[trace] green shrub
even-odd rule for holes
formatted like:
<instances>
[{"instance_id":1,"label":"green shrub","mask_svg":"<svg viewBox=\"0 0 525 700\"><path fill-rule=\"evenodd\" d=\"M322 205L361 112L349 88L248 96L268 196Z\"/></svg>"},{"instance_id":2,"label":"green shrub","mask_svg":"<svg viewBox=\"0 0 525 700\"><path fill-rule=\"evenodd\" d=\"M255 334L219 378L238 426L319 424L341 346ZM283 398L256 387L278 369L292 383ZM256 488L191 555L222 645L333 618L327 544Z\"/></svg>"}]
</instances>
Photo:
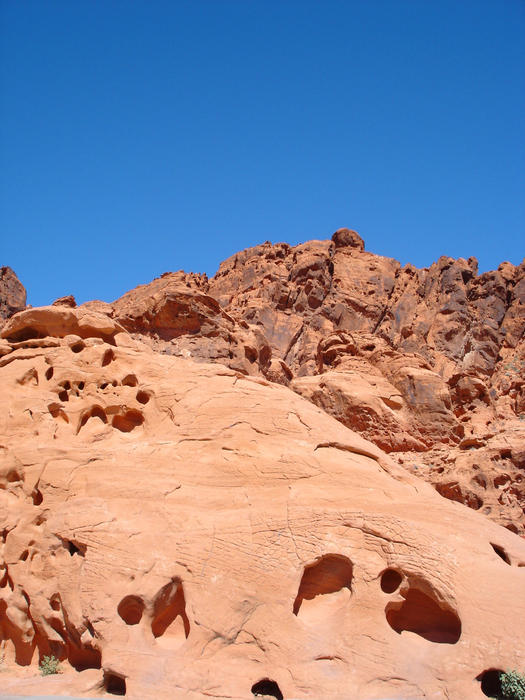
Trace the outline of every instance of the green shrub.
<instances>
[{"instance_id":1,"label":"green shrub","mask_svg":"<svg viewBox=\"0 0 525 700\"><path fill-rule=\"evenodd\" d=\"M51 655L52 656L44 656L39 666L40 671L42 676L51 675L56 674L60 672L59 661L55 656Z\"/></svg>"},{"instance_id":2,"label":"green shrub","mask_svg":"<svg viewBox=\"0 0 525 700\"><path fill-rule=\"evenodd\" d=\"M502 693L504 698L508 698L511 700L525 700L525 675L513 670L501 674L500 677Z\"/></svg>"}]
</instances>

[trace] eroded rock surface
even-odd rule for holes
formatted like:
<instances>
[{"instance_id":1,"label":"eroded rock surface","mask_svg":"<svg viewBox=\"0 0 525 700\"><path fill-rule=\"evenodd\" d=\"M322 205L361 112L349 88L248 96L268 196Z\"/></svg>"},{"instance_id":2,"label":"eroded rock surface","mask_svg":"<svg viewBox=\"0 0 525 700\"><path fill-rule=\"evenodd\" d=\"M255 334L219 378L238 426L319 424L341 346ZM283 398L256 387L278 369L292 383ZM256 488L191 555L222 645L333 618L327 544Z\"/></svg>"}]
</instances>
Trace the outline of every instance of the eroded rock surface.
<instances>
[{"instance_id":1,"label":"eroded rock surface","mask_svg":"<svg viewBox=\"0 0 525 700\"><path fill-rule=\"evenodd\" d=\"M10 267L4 266L0 268L0 328L4 320L8 318L15 313L24 309L26 305L26 290Z\"/></svg>"},{"instance_id":2,"label":"eroded rock surface","mask_svg":"<svg viewBox=\"0 0 525 700\"><path fill-rule=\"evenodd\" d=\"M286 698L482 698L482 675L494 668L522 668L525 662L521 640L525 606L525 542L471 509L445 499L374 445L289 388L239 370L156 351L162 338L138 326L149 324L148 305L142 315L123 304L115 320L100 303L87 308L47 307L35 315L19 314L4 331L4 353L0 360L0 644L4 693L63 692L122 695L132 698L249 698L255 694ZM369 378L368 405L383 420L382 407L410 415L403 382L435 382L440 373L415 363L383 380ZM195 305L183 307L199 332L213 319L219 336L230 321L208 300L209 290L197 290ZM60 677L39 678L38 659L50 653L60 658L65 671ZM428 403L439 414L447 399L442 396ZM178 332L171 309L167 309L170 330ZM180 291L171 291L179 305Z\"/></svg>"}]
</instances>

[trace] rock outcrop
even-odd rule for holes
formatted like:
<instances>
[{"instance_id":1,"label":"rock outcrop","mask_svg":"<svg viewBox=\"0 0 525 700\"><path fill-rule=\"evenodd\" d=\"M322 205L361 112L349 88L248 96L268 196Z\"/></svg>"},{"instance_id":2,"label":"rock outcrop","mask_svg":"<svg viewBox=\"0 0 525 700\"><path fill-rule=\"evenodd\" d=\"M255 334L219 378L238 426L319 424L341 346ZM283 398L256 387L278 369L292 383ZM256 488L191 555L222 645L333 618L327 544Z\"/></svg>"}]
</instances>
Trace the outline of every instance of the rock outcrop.
<instances>
[{"instance_id":1,"label":"rock outcrop","mask_svg":"<svg viewBox=\"0 0 525 700\"><path fill-rule=\"evenodd\" d=\"M179 277L156 281L153 295L141 291L112 305L56 306L19 313L4 327L0 365L0 644L3 692L125 695L136 699L247 698L257 694L277 698L484 698L496 669L524 668L522 629L525 616L525 541L473 510L446 499L372 443L342 424L359 404L350 377L354 371L369 408L358 428L384 442L388 431L374 427L391 411L406 422L406 440L398 448L424 450L430 431L423 417L415 424L416 400L446 421L456 405L444 351L412 348L413 362L397 363L401 350L392 348L392 364L363 345L366 334L391 348L383 333L346 328L334 335L333 320L321 329L309 300L331 309L324 277L332 244L319 242L310 252L263 246L264 259L276 252L295 257L305 271L291 305L304 304L299 329L290 336L283 319L289 303L281 296L284 310L254 303L270 291L259 281L260 298L240 289L231 314L212 302L214 283L226 288L226 272L211 284L189 280L190 298L184 296ZM261 376L249 376L248 368L228 368L222 360L237 362L235 353L212 364L165 352L183 340L217 338L219 346L237 330L265 334L275 356L295 375L290 384L311 400L262 377L270 363L255 361ZM38 660L51 654L62 660L63 675L40 678ZM349 396L322 409L314 405L315 381L325 376L327 396ZM462 389L487 406L476 387L481 373L462 373L473 380ZM519 440L509 439L507 462L519 460ZM370 283L374 289L396 288L380 276ZM345 256L370 256L356 247L344 247ZM366 313L377 325L380 302ZM262 260L245 261L246 276ZM456 444L453 421L445 444ZM359 269L381 262L365 257ZM234 276L243 274L230 263L225 269ZM350 386L337 386L338 370ZM316 376L321 361L329 370ZM356 363L372 368L369 377ZM439 396L426 397L425 385ZM326 411L340 411L339 422Z\"/></svg>"},{"instance_id":2,"label":"rock outcrop","mask_svg":"<svg viewBox=\"0 0 525 700\"><path fill-rule=\"evenodd\" d=\"M26 291L16 275L10 267L5 266L0 268L0 327L5 320L15 313L24 309L26 305Z\"/></svg>"}]
</instances>

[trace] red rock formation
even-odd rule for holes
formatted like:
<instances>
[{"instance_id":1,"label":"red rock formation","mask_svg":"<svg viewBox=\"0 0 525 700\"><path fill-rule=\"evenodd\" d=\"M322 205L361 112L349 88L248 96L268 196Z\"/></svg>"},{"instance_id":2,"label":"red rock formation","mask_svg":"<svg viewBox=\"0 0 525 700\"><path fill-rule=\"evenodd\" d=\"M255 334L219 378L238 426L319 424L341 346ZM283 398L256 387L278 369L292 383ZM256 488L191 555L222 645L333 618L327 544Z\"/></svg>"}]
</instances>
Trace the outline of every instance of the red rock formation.
<instances>
[{"instance_id":1,"label":"red rock formation","mask_svg":"<svg viewBox=\"0 0 525 700\"><path fill-rule=\"evenodd\" d=\"M365 251L362 239L354 232L342 228L328 241L314 241L292 248L284 244L265 244L243 251L222 263L208 290L233 317L241 318L263 332L272 348L273 362L285 363L286 372L271 376L272 381L282 381L388 452L396 452L402 464L431 481L442 494L478 509L516 532L525 533L525 488L522 453L525 436L525 262L518 266L503 262L497 270L477 275L477 260L442 258L428 269L420 270ZM472 481L475 475L466 466L466 453L487 478ZM447 485L458 481L460 487L452 490ZM501 454L509 454L502 469Z\"/></svg>"},{"instance_id":2,"label":"red rock formation","mask_svg":"<svg viewBox=\"0 0 525 700\"><path fill-rule=\"evenodd\" d=\"M10 267L5 266L0 268L0 327L3 321L15 313L25 308L26 304L26 291L16 275Z\"/></svg>"},{"instance_id":3,"label":"red rock formation","mask_svg":"<svg viewBox=\"0 0 525 700\"><path fill-rule=\"evenodd\" d=\"M24 311L10 319L2 331L0 373L0 641L2 692L20 694L124 695L135 700L269 697L373 700L388 697L483 698L482 685L494 669L523 668L522 630L525 613L525 541L474 511L442 498L427 484L396 464L387 454L288 388L234 369L155 351L184 337L169 304L186 309L194 338L216 323L217 337L242 321L229 321L209 299L209 290L196 288L195 299L182 301L180 286L170 286L147 301L144 291L111 307L96 303L83 307L52 306ZM397 389L369 377L368 400L372 408L382 403L393 412L406 400ZM38 660L51 654L60 659L64 674L42 678L38 673ZM331 347L354 348L344 333L322 347L323 362L331 358ZM356 333L356 357L380 372L362 342ZM151 308L162 310L171 338L162 339ZM436 372L413 363L403 377ZM337 368L320 375L330 378Z\"/></svg>"}]
</instances>

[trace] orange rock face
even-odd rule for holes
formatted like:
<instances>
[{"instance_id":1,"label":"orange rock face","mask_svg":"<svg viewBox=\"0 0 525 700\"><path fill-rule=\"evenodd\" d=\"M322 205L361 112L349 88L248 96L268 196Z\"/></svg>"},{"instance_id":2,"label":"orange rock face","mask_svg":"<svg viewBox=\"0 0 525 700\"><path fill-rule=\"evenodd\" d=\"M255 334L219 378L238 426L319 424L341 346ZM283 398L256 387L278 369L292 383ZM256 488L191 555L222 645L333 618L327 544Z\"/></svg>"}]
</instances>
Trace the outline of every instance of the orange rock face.
<instances>
[{"instance_id":1,"label":"orange rock face","mask_svg":"<svg viewBox=\"0 0 525 700\"><path fill-rule=\"evenodd\" d=\"M421 272L367 253L357 233L342 230L333 239L295 247L265 244L225 262L214 279L180 273L166 275L110 304L95 301L76 308L70 302L18 312L4 323L0 347L0 679L3 692L18 694L124 695L133 698L249 698L255 695L291 698L482 698L489 694L495 669L525 668L522 639L525 614L525 541L484 516L483 512L521 532L524 454L522 390L523 269L503 264L498 272L476 278L474 261L450 261ZM45 654L59 658L64 674L40 678L37 665Z\"/></svg>"}]
</instances>

